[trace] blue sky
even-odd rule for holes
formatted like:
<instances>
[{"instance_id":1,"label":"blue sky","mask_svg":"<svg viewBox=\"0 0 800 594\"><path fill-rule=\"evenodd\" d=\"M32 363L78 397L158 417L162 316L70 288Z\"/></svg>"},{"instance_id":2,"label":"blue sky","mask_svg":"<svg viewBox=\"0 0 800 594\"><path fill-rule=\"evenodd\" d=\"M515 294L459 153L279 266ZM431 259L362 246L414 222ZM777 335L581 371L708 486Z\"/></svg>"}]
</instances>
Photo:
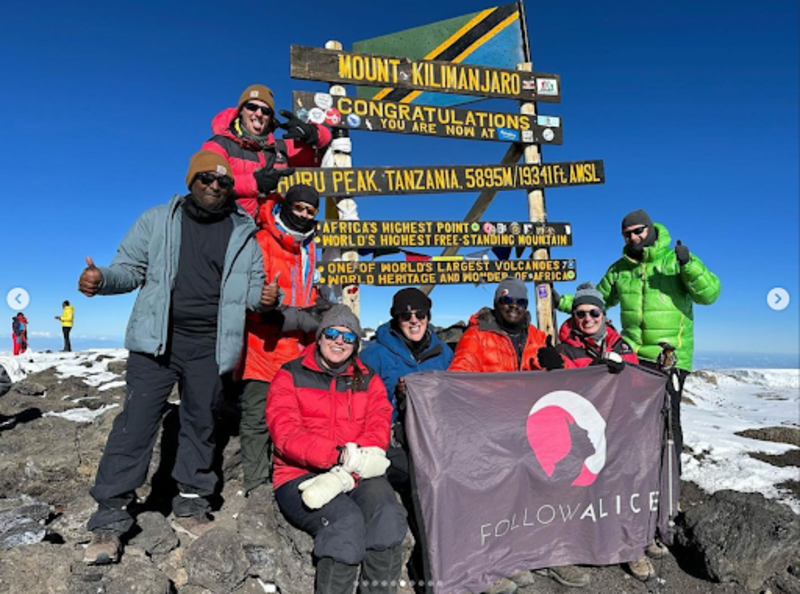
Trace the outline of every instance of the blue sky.
<instances>
[{"instance_id":1,"label":"blue sky","mask_svg":"<svg viewBox=\"0 0 800 594\"><path fill-rule=\"evenodd\" d=\"M600 2L526 3L534 69L562 75L562 103L540 105L540 113L563 117L564 146L544 148L544 161L604 159L606 185L547 190L548 219L573 224L574 246L554 249L552 256L577 259L579 280L597 281L621 251L620 218L634 208L644 208L704 261L722 280L723 293L715 305L695 308L697 350L790 353L798 352L798 243L798 4L781 0L754 2L712 0L657 3L619 0ZM0 253L0 292L23 286L32 296L27 312L34 341L61 333L55 316L64 298L76 305L76 344L120 344L134 295L88 299L76 292L77 279L88 254L99 264L109 264L122 237L140 213L182 191L188 159L209 136L212 116L234 103L246 85L257 82L273 87L279 108L289 106L292 90L326 90L326 84L289 78L289 45L321 46L332 37L345 44L485 8L493 3L478 0L390 3L341 0L335 4L313 1L278 8L268 2L83 2L79 6L46 1L14 4L0 24L3 73L0 113L5 248ZM498 163L506 147L501 143L354 132L354 166ZM369 197L358 199L361 219L460 220L476 197L471 194ZM440 286L433 291L435 323L447 326L491 302L495 286ZM362 322L370 327L387 318L393 288L362 288ZM523 191L499 192L484 220L525 220L527 209ZM767 308L767 291L778 286L788 290L793 303L779 313ZM517 112L514 101L473 102L473 107ZM570 292L575 283L558 283L559 292Z\"/></svg>"}]
</instances>

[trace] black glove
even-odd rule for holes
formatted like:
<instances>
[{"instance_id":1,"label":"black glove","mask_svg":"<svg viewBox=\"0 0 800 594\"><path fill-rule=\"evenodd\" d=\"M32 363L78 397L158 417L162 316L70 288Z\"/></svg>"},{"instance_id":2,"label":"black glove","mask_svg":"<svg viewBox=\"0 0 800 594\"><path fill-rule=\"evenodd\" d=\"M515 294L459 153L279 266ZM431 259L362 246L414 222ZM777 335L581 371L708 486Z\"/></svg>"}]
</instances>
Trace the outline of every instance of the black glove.
<instances>
[{"instance_id":1,"label":"black glove","mask_svg":"<svg viewBox=\"0 0 800 594\"><path fill-rule=\"evenodd\" d=\"M618 353L612 352L606 352L603 356L602 362L605 363L608 369L612 373L618 373L622 371L625 366L625 362Z\"/></svg>"},{"instance_id":2,"label":"black glove","mask_svg":"<svg viewBox=\"0 0 800 594\"><path fill-rule=\"evenodd\" d=\"M253 174L259 193L266 195L273 193L276 189L282 177L291 175L295 172L294 168L290 167L283 169L276 169L265 167L256 170Z\"/></svg>"},{"instance_id":3,"label":"black glove","mask_svg":"<svg viewBox=\"0 0 800 594\"><path fill-rule=\"evenodd\" d=\"M546 346L541 348L537 352L537 357L539 362L539 366L547 370L560 369L564 368L564 363L560 354L552 344L552 337L548 335L546 341Z\"/></svg>"},{"instance_id":4,"label":"black glove","mask_svg":"<svg viewBox=\"0 0 800 594\"><path fill-rule=\"evenodd\" d=\"M313 146L318 142L319 138L318 131L315 125L303 122L292 112L285 110L280 110L280 115L289 121L277 125L286 131L283 137L286 140L299 140Z\"/></svg>"},{"instance_id":5,"label":"black glove","mask_svg":"<svg viewBox=\"0 0 800 594\"><path fill-rule=\"evenodd\" d=\"M686 265L690 260L690 252L688 247L682 244L680 240L678 240L674 249L675 253L678 263L682 266Z\"/></svg>"}]
</instances>

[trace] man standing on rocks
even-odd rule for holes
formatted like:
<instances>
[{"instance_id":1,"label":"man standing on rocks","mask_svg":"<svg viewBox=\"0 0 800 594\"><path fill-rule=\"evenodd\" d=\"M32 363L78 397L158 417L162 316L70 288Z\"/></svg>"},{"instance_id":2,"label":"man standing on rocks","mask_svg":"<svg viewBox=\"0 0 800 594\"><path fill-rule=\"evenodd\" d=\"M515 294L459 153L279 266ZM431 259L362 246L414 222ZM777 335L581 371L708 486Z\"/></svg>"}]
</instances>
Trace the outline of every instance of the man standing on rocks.
<instances>
[{"instance_id":1,"label":"man standing on rocks","mask_svg":"<svg viewBox=\"0 0 800 594\"><path fill-rule=\"evenodd\" d=\"M671 399L672 430L679 470L683 441L680 417L680 405L685 379L692 369L693 353L693 303L709 305L717 299L721 290L719 278L705 267L702 261L678 240L672 249L670 235L664 225L653 223L648 213L640 209L627 214L622 221L621 227L624 240L623 257L611 265L597 286L608 309L620 303L621 311L622 337L630 344L644 367L659 368L658 360L663 350L663 342L676 348L676 385L667 384ZM559 297L554 299L561 311L568 313L572 311L573 295Z\"/></svg>"},{"instance_id":2,"label":"man standing on rocks","mask_svg":"<svg viewBox=\"0 0 800 594\"><path fill-rule=\"evenodd\" d=\"M62 304L62 312L61 316L55 316L55 318L61 322L64 343L63 352L71 352L71 347L70 334L73 326L74 314L74 305L73 307L67 299Z\"/></svg>"},{"instance_id":3,"label":"man standing on rocks","mask_svg":"<svg viewBox=\"0 0 800 594\"><path fill-rule=\"evenodd\" d=\"M256 230L253 221L235 201L230 165L224 157L209 151L200 151L191 158L186 181L190 194L175 196L169 203L149 209L141 215L121 243L110 267L96 267L90 257L79 281L79 290L87 296L125 293L140 288L127 328L125 346L130 350L126 374L127 392L124 409L114 420L91 493L99 506L87 525L93 536L83 559L88 565L117 562L121 548L120 539L135 523L128 508L136 500L135 489L144 484L160 420L175 382L180 383L180 431L173 475L180 489L173 501L174 528L196 537L212 528L208 498L214 491L218 479L212 467L214 454L214 410L222 395L221 375L234 370L243 347L245 312L274 305L278 294L277 284L265 282L261 252L254 236Z\"/></svg>"}]
</instances>

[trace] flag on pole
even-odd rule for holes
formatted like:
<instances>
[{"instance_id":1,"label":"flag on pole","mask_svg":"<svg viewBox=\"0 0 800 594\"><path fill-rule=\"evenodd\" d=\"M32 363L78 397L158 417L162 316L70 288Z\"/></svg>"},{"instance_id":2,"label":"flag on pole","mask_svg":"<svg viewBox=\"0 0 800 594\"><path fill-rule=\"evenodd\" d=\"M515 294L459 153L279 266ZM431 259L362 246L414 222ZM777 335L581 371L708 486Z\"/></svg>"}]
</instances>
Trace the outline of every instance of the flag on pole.
<instances>
[{"instance_id":1,"label":"flag on pole","mask_svg":"<svg viewBox=\"0 0 800 594\"><path fill-rule=\"evenodd\" d=\"M522 2L515 2L410 29L353 43L353 52L405 57L417 60L422 59L515 69L519 63L529 60ZM358 97L379 100L385 100L439 106L451 106L480 100L476 97L402 89L364 87L358 86Z\"/></svg>"}]
</instances>

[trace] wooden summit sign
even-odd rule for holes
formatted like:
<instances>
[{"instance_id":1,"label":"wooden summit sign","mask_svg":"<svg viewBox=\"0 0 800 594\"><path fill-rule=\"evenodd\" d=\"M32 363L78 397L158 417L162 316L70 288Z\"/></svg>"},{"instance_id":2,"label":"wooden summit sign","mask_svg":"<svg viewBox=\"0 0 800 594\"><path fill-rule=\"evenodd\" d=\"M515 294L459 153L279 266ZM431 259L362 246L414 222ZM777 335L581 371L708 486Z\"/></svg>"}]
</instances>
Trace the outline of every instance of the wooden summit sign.
<instances>
[{"instance_id":1,"label":"wooden summit sign","mask_svg":"<svg viewBox=\"0 0 800 594\"><path fill-rule=\"evenodd\" d=\"M290 54L292 78L369 86L401 88L494 98L508 98L526 101L560 102L560 77L556 75L451 62L421 60L323 49L292 45Z\"/></svg>"},{"instance_id":2,"label":"wooden summit sign","mask_svg":"<svg viewBox=\"0 0 800 594\"><path fill-rule=\"evenodd\" d=\"M561 145L563 137L560 118L552 116L538 116L489 111L482 111L374 100L318 93L294 91L293 96L294 110L301 120L341 128L481 140L517 142Z\"/></svg>"},{"instance_id":3,"label":"wooden summit sign","mask_svg":"<svg viewBox=\"0 0 800 594\"><path fill-rule=\"evenodd\" d=\"M329 197L369 196L387 194L413 194L523 189L595 184L604 183L604 166L602 160L539 164L395 167L320 168L297 168L294 174L282 178L276 191L284 195L290 186L300 183L315 187L320 194Z\"/></svg>"},{"instance_id":4,"label":"wooden summit sign","mask_svg":"<svg viewBox=\"0 0 800 594\"><path fill-rule=\"evenodd\" d=\"M575 260L558 259L560 260L458 260L345 262L337 261L323 263L316 268L321 274L319 283L329 285L337 285L362 284L384 286L442 284L497 283L508 276L513 276L528 282L545 282L570 281L576 278Z\"/></svg>"},{"instance_id":5,"label":"wooden summit sign","mask_svg":"<svg viewBox=\"0 0 800 594\"><path fill-rule=\"evenodd\" d=\"M316 247L365 248L443 247L451 246L468 247L534 247L572 246L571 226L565 223L495 222L431 221L360 221L327 220L317 223Z\"/></svg>"}]
</instances>

